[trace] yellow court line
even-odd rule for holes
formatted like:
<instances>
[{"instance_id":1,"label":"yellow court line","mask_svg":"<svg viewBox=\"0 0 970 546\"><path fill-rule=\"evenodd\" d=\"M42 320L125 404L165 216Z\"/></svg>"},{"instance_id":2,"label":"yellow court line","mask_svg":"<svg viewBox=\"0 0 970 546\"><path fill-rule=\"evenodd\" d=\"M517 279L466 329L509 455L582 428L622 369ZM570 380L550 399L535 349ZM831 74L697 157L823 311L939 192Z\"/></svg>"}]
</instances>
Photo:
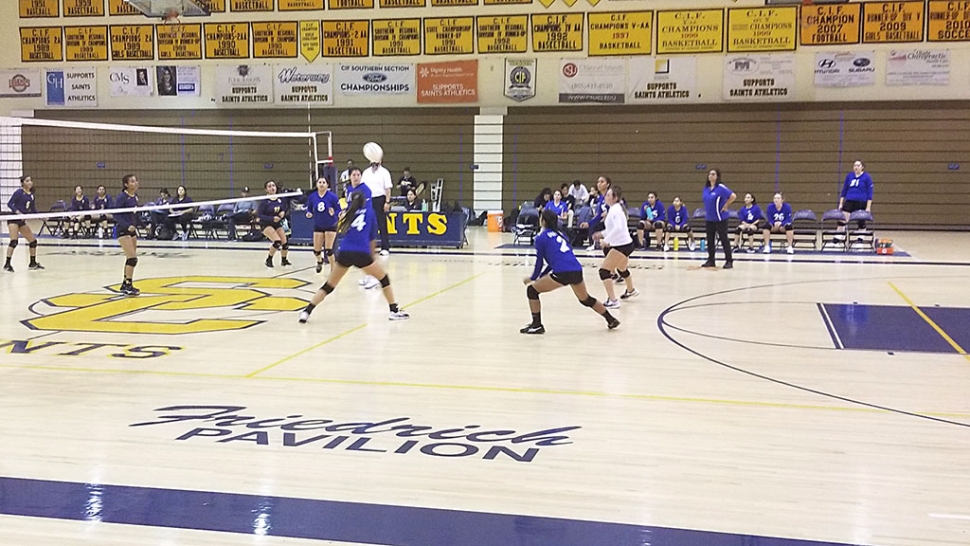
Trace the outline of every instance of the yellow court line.
<instances>
[{"instance_id":1,"label":"yellow court line","mask_svg":"<svg viewBox=\"0 0 970 546\"><path fill-rule=\"evenodd\" d=\"M84 368L63 366L0 364L0 368L38 370L47 370L89 373L151 375L175 377L194 377L239 380L251 379L267 381L384 387L474 391L481 392L501 392L521 394L556 395L635 400L661 402L686 403L748 407L865 413L881 413L885 411L873 408L850 406L828 406L745 400L690 397L681 397L628 393L614 393L591 391L582 391L509 387L372 381L317 378L299 378L264 376L249 377L232 374L213 374L150 370ZM914 412L927 416L943 418L970 418L970 414L938 412Z\"/></svg>"},{"instance_id":2,"label":"yellow court line","mask_svg":"<svg viewBox=\"0 0 970 546\"><path fill-rule=\"evenodd\" d=\"M888 282L889 286L922 318L949 344L961 355L966 359L970 361L970 355L937 324L928 316L910 299L897 288L892 282Z\"/></svg>"},{"instance_id":3,"label":"yellow court line","mask_svg":"<svg viewBox=\"0 0 970 546\"><path fill-rule=\"evenodd\" d=\"M317 349L323 346L353 333L366 327L368 323L364 323L310 347L286 357L265 367L245 375L246 378L252 378L279 365ZM473 276L428 295L403 306L405 308L414 306L418 304L433 298L445 292L469 282L485 274L483 273Z\"/></svg>"}]
</instances>

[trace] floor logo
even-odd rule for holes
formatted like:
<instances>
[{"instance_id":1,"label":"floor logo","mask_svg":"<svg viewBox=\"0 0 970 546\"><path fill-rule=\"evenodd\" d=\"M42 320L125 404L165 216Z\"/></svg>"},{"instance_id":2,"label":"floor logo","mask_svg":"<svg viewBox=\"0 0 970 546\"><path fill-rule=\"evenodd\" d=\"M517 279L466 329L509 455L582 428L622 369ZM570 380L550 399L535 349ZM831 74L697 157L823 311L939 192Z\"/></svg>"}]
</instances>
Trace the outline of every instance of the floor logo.
<instances>
[{"instance_id":1,"label":"floor logo","mask_svg":"<svg viewBox=\"0 0 970 546\"><path fill-rule=\"evenodd\" d=\"M33 330L114 333L129 333L171 335L241 330L266 322L250 318L253 312L287 312L301 310L307 301L297 298L271 295L267 290L291 290L307 286L307 282L293 279L275 278L190 276L138 280L137 285L143 295L132 299L119 294L119 285L107 287L107 293L73 293L46 299L32 305L30 310L42 316L21 322Z\"/></svg>"}]
</instances>

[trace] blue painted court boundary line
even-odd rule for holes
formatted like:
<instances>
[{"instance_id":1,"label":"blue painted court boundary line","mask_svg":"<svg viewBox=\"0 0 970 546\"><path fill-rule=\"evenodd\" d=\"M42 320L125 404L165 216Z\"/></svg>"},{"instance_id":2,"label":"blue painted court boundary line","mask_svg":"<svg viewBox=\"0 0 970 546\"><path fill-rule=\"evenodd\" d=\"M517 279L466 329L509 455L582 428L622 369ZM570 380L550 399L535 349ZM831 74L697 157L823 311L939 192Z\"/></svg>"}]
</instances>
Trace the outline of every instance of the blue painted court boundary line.
<instances>
[{"instance_id":1,"label":"blue painted court boundary line","mask_svg":"<svg viewBox=\"0 0 970 546\"><path fill-rule=\"evenodd\" d=\"M736 546L740 544L756 544L760 546L854 546L846 544L589 521L357 503L197 491L10 478L0 478L0 514L29 517L222 532L238 534L401 546L509 546L519 544L534 546L668 546L695 544L710 546Z\"/></svg>"}]
</instances>

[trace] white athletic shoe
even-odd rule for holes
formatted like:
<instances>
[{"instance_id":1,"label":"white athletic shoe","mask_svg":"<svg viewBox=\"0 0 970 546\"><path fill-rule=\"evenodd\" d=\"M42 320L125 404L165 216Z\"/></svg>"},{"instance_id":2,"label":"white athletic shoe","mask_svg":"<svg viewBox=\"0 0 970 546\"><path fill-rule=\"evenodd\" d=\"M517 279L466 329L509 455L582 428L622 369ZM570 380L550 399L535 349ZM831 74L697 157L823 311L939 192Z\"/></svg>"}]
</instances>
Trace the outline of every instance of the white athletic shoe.
<instances>
[{"instance_id":1,"label":"white athletic shoe","mask_svg":"<svg viewBox=\"0 0 970 546\"><path fill-rule=\"evenodd\" d=\"M663 247L663 251L666 252L667 252L671 249L670 248L669 244L665 244Z\"/></svg>"},{"instance_id":2,"label":"white athletic shoe","mask_svg":"<svg viewBox=\"0 0 970 546\"><path fill-rule=\"evenodd\" d=\"M763 246L762 253L765 254L771 254L771 246L770 244L766 244Z\"/></svg>"},{"instance_id":3,"label":"white athletic shoe","mask_svg":"<svg viewBox=\"0 0 970 546\"><path fill-rule=\"evenodd\" d=\"M620 302L616 300L609 300L609 299L604 302L604 307L608 309L619 309L620 307Z\"/></svg>"},{"instance_id":4,"label":"white athletic shoe","mask_svg":"<svg viewBox=\"0 0 970 546\"><path fill-rule=\"evenodd\" d=\"M381 250L379 254L379 255L385 257L390 255L388 254L390 254L388 250Z\"/></svg>"},{"instance_id":5,"label":"white athletic shoe","mask_svg":"<svg viewBox=\"0 0 970 546\"><path fill-rule=\"evenodd\" d=\"M375 278L371 276L367 276L367 281L364 285L364 288L369 290L380 286L380 282Z\"/></svg>"},{"instance_id":6,"label":"white athletic shoe","mask_svg":"<svg viewBox=\"0 0 970 546\"><path fill-rule=\"evenodd\" d=\"M301 324L305 324L308 320L310 315L308 312L305 311L301 312L301 313L299 317L299 321Z\"/></svg>"},{"instance_id":7,"label":"white athletic shoe","mask_svg":"<svg viewBox=\"0 0 970 546\"><path fill-rule=\"evenodd\" d=\"M409 314L402 309L400 309L396 312L390 312L388 317L390 321L408 320L410 318Z\"/></svg>"},{"instance_id":8,"label":"white athletic shoe","mask_svg":"<svg viewBox=\"0 0 970 546\"><path fill-rule=\"evenodd\" d=\"M638 290L634 289L633 291L626 291L619 297L624 300L629 299L637 296L640 294Z\"/></svg>"},{"instance_id":9,"label":"white athletic shoe","mask_svg":"<svg viewBox=\"0 0 970 546\"><path fill-rule=\"evenodd\" d=\"M794 254L794 250L793 246L788 246L786 250L786 253L790 255Z\"/></svg>"},{"instance_id":10,"label":"white athletic shoe","mask_svg":"<svg viewBox=\"0 0 970 546\"><path fill-rule=\"evenodd\" d=\"M587 251L592 251L596 250L596 246L595 243L586 248Z\"/></svg>"},{"instance_id":11,"label":"white athletic shoe","mask_svg":"<svg viewBox=\"0 0 970 546\"><path fill-rule=\"evenodd\" d=\"M359 278L358 285L361 286L365 286L367 283L369 278L372 278L369 276L365 276L360 279Z\"/></svg>"},{"instance_id":12,"label":"white athletic shoe","mask_svg":"<svg viewBox=\"0 0 970 546\"><path fill-rule=\"evenodd\" d=\"M692 241L691 240L688 244L689 251L693 252L694 251L695 251L696 246L694 242Z\"/></svg>"}]
</instances>

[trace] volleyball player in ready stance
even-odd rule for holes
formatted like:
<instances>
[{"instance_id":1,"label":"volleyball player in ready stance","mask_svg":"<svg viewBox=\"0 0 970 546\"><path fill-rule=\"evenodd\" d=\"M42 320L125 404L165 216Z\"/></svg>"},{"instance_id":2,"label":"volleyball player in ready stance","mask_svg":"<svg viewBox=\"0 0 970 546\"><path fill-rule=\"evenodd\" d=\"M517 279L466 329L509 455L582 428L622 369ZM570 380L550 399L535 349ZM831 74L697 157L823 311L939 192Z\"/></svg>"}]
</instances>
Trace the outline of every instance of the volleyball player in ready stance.
<instances>
[{"instance_id":1,"label":"volleyball player in ready stance","mask_svg":"<svg viewBox=\"0 0 970 546\"><path fill-rule=\"evenodd\" d=\"M614 270L618 271L619 276L625 284L626 289L620 299L627 299L640 295L634 286L628 267L629 257L636 248L628 228L628 214L622 203L622 192L618 186L611 186L604 196L605 203L609 208L605 218L605 227L600 244L604 251L605 256L599 270L599 274L607 291L608 298L604 305L608 309L620 308L620 304L616 298L611 276Z\"/></svg>"},{"instance_id":2,"label":"volleyball player in ready stance","mask_svg":"<svg viewBox=\"0 0 970 546\"><path fill-rule=\"evenodd\" d=\"M338 221L338 214L340 210L339 200L333 192L329 191L329 184L325 177L321 177L316 181L317 192L312 193L308 196L307 205L307 218L314 221L313 252L316 258L316 272L321 274L324 263L330 263L330 257L333 253L333 245L335 240Z\"/></svg>"},{"instance_id":3,"label":"volleyball player in ready stance","mask_svg":"<svg viewBox=\"0 0 970 546\"><path fill-rule=\"evenodd\" d=\"M389 320L407 320L410 316L398 307L387 275L379 263L375 262L373 256L373 244L377 236L377 216L361 192L351 192L348 208L338 225L338 232L345 234L340 242L330 274L326 282L315 294L299 318L299 323L306 323L314 309L324 301L327 296L331 294L351 267L357 267L378 280L389 306Z\"/></svg>"},{"instance_id":4,"label":"volleyball player in ready stance","mask_svg":"<svg viewBox=\"0 0 970 546\"><path fill-rule=\"evenodd\" d=\"M34 270L45 269L36 261L37 241L31 229L25 220L12 220L7 222L10 239L6 255L4 270L8 272L14 272L11 262L13 253L19 242L19 238L22 234L28 242L29 252L29 269ZM21 176L20 181L21 188L15 191L8 201L7 205L14 214L29 214L36 213L36 205L31 176Z\"/></svg>"},{"instance_id":5,"label":"volleyball player in ready stance","mask_svg":"<svg viewBox=\"0 0 970 546\"><path fill-rule=\"evenodd\" d=\"M261 201L257 210L257 216L264 235L272 242L265 265L270 268L274 267L273 258L278 249L281 254L281 266L288 266L292 265L287 258L289 246L285 232L282 226L282 221L285 215L284 202L278 197L270 197L272 198ZM270 180L264 184L267 195L275 196L277 192L277 187L274 181Z\"/></svg>"},{"instance_id":6,"label":"volleyball player in ready stance","mask_svg":"<svg viewBox=\"0 0 970 546\"><path fill-rule=\"evenodd\" d=\"M117 239L125 254L126 260L124 271L124 280L120 289L121 293L128 296L137 296L141 293L132 283L134 269L138 263L137 252L137 240L136 215L134 211L112 214L116 224ZM129 174L122 178L123 190L114 201L114 209L136 208L138 204L137 192L139 183L135 175Z\"/></svg>"},{"instance_id":7,"label":"volleyball player in ready stance","mask_svg":"<svg viewBox=\"0 0 970 546\"><path fill-rule=\"evenodd\" d=\"M526 290L533 321L519 331L524 334L544 334L545 329L541 321L541 305L539 297L541 293L550 292L564 286L570 286L582 305L591 308L606 320L608 328L612 330L619 326L620 322L610 314L604 305L588 294L584 281L582 267L566 240L558 230L558 216L553 210L546 209L541 212L540 221L541 232L535 237L536 263L532 277L524 277L523 282L528 286ZM541 270L544 263L549 263L544 272Z\"/></svg>"}]
</instances>

